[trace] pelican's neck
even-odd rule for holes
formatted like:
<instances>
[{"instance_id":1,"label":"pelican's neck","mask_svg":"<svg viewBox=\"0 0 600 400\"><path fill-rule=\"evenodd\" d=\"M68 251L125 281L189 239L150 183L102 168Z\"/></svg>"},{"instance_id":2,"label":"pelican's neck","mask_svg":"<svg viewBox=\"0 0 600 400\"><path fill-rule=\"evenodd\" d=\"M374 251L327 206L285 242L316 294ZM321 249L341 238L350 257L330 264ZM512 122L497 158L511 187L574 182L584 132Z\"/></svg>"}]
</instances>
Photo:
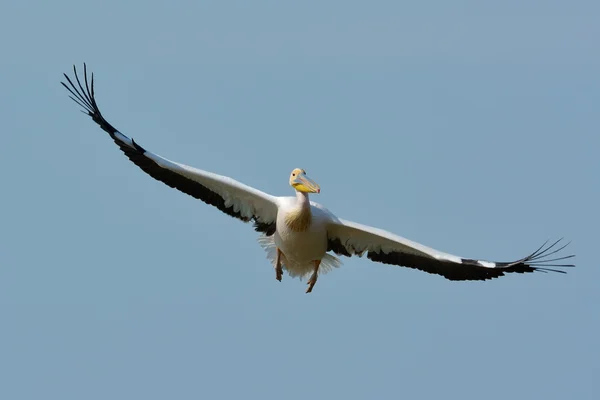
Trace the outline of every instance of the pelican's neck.
<instances>
[{"instance_id":1,"label":"pelican's neck","mask_svg":"<svg viewBox=\"0 0 600 400\"><path fill-rule=\"evenodd\" d=\"M310 203L308 193L302 192L296 190L296 195L297 203L300 208L304 210L308 210L309 213L310 211Z\"/></svg>"},{"instance_id":2,"label":"pelican's neck","mask_svg":"<svg viewBox=\"0 0 600 400\"><path fill-rule=\"evenodd\" d=\"M312 216L308 194L302 192L296 191L296 207L288 212L285 218L287 226L293 231L298 232L303 232L307 230L310 226L312 221Z\"/></svg>"}]
</instances>

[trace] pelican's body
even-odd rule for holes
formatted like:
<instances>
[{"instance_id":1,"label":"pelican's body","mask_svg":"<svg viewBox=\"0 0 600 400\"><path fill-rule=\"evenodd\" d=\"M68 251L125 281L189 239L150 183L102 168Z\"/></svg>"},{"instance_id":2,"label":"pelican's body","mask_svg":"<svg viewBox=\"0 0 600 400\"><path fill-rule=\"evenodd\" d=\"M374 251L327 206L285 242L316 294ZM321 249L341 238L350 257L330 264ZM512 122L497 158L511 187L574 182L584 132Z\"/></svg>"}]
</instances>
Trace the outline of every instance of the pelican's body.
<instances>
[{"instance_id":1,"label":"pelican's body","mask_svg":"<svg viewBox=\"0 0 600 400\"><path fill-rule=\"evenodd\" d=\"M274 235L274 243L282 254L282 262L285 268L291 276L304 276L311 272L314 268L313 262L324 258L327 251L327 223L329 216L325 211L310 202L306 193L298 192L296 197L280 198L276 227ZM302 220L306 218L310 223L304 226Z\"/></svg>"},{"instance_id":2,"label":"pelican's body","mask_svg":"<svg viewBox=\"0 0 600 400\"><path fill-rule=\"evenodd\" d=\"M289 199L285 199L279 207L274 238L275 244L283 254L285 264L288 270L296 270L303 267L313 261L322 259L327 250L327 241L326 226L323 219L316 216L311 205L306 206L302 203L309 200L302 201L295 198ZM289 221L301 221L303 217L302 214L307 214L307 220L311 222L303 227L301 223L296 223L296 227Z\"/></svg>"},{"instance_id":3,"label":"pelican's body","mask_svg":"<svg viewBox=\"0 0 600 400\"><path fill-rule=\"evenodd\" d=\"M276 279L281 280L284 268L293 278L309 276L307 292L311 292L319 275L342 264L331 252L349 257L354 255L361 256L366 253L371 261L402 266L440 275L451 280L485 280L499 277L511 272L522 273L537 271L565 272L541 267L547 266L564 267L573 266L569 264L549 264L572 256L548 258L566 246L552 250L558 241L546 248L542 247L528 256L512 262L494 262L460 257L433 249L383 230L340 219L319 204L310 201L309 195L320 193L320 187L301 169L293 169L288 182L295 192L295 196L287 197L273 196L229 178L174 162L148 151L120 132L104 119L96 103L94 95L93 75L89 86L84 66L85 85L82 85L75 70L76 86L66 74L70 87L63 83L72 95L72 99L85 108L89 116L105 130L130 160L153 178L217 208L226 214L246 222L253 222L256 231L260 232L259 243L264 248L276 271Z\"/></svg>"}]
</instances>

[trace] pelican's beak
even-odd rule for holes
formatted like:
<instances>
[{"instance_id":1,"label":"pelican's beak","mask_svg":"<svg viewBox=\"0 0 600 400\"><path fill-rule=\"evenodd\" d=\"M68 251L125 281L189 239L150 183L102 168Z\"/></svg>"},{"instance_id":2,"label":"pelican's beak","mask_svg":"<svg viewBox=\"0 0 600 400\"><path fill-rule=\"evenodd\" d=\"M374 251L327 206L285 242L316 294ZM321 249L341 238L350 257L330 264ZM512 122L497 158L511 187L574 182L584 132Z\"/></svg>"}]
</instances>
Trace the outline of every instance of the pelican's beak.
<instances>
[{"instance_id":1,"label":"pelican's beak","mask_svg":"<svg viewBox=\"0 0 600 400\"><path fill-rule=\"evenodd\" d=\"M306 174L302 173L295 178L292 183L293 187L298 191L306 193L320 193L320 188L318 184L309 178Z\"/></svg>"}]
</instances>

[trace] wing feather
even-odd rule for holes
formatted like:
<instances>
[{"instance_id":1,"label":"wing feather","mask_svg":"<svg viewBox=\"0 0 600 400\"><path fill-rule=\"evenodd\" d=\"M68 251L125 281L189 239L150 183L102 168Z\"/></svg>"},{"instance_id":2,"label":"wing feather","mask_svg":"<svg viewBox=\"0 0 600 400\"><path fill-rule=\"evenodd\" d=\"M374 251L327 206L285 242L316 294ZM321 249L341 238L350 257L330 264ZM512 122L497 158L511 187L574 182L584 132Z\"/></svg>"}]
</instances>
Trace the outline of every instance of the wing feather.
<instances>
[{"instance_id":1,"label":"wing feather","mask_svg":"<svg viewBox=\"0 0 600 400\"><path fill-rule=\"evenodd\" d=\"M74 65L74 74L77 85L64 73L68 84L60 82L71 94L70 98L76 102L102 129L106 131L127 157L142 170L155 179L167 185L217 208L226 214L245 222L253 221L255 230L270 235L274 234L277 211L277 198L261 191L243 184L233 179L174 162L148 151L137 143L114 128L102 115L96 103L94 92L94 77L88 82L87 68L84 63L84 86L81 82Z\"/></svg>"},{"instance_id":2,"label":"wing feather","mask_svg":"<svg viewBox=\"0 0 600 400\"><path fill-rule=\"evenodd\" d=\"M328 251L332 251L337 254L350 257L354 255L361 256L366 252L369 259L376 262L401 266L420 270L428 273L440 275L450 280L486 280L503 276L507 273L527 273L537 271L566 273L555 268L573 267L573 264L553 264L552 262L565 260L575 256L570 255L548 259L548 257L564 249L568 244L556 248L561 239L548 246L547 242L534 252L527 256L518 260L510 262L495 262L465 258L436 250L383 230L335 218L330 223L328 227Z\"/></svg>"}]
</instances>

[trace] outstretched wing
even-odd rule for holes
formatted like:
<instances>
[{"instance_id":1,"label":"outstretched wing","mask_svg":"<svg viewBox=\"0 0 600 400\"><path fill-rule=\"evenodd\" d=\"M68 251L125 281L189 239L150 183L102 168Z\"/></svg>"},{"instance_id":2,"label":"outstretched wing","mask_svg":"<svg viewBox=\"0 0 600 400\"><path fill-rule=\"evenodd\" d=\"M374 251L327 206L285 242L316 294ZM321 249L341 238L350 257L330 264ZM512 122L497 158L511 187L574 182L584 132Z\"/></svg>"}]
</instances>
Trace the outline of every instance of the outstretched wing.
<instances>
[{"instance_id":1,"label":"outstretched wing","mask_svg":"<svg viewBox=\"0 0 600 400\"><path fill-rule=\"evenodd\" d=\"M566 273L553 268L560 267L573 267L573 264L553 264L575 256L573 255L551 258L555 254L564 249L568 243L558 247L561 239L548 246L547 242L534 252L526 257L512 262L494 262L465 258L441 252L383 230L340 219L332 219L328 227L328 251L332 251L339 255L351 256L355 255L362 256L366 251L368 259L377 262L413 268L429 273L441 275L450 280L484 280L496 278L502 276L506 273L524 273L537 271Z\"/></svg>"},{"instance_id":2,"label":"outstretched wing","mask_svg":"<svg viewBox=\"0 0 600 400\"><path fill-rule=\"evenodd\" d=\"M93 73L88 83L87 69L84 63L84 85L82 85L74 65L74 75L77 87L65 73L64 75L69 85L60 82L71 94L70 98L86 110L85 111L102 129L106 131L123 152L132 162L153 178L181 191L217 208L226 214L246 222L253 221L255 230L270 235L274 234L277 211L277 198L254 188L250 187L228 177L222 176L174 162L146 150L133 140L124 135L111 125L102 115L97 105L94 94L94 84Z\"/></svg>"}]
</instances>

